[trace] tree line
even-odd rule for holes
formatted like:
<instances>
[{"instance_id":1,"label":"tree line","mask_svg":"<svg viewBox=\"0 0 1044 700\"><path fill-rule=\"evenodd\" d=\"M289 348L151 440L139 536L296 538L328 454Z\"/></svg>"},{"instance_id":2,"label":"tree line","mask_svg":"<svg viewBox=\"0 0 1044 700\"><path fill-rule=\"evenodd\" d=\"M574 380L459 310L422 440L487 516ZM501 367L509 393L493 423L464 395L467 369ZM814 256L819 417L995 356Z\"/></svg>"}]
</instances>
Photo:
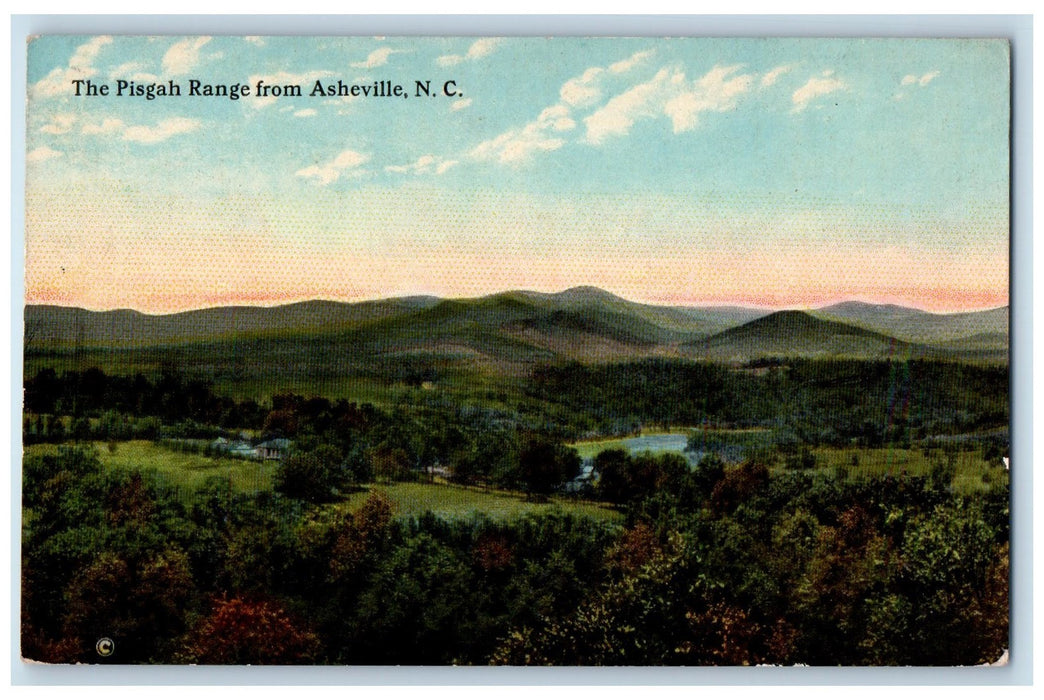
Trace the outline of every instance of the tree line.
<instances>
[{"instance_id":1,"label":"tree line","mask_svg":"<svg viewBox=\"0 0 1044 700\"><path fill-rule=\"evenodd\" d=\"M617 525L557 510L509 518L400 516L376 488L355 511L317 508L302 499L277 493L237 494L221 478L210 481L187 502L153 473L104 471L92 450L68 445L52 455L28 457L24 468L22 567L22 654L48 662L189 663L692 665L796 664L955 665L994 661L1008 644L1008 517L1006 488L973 498L953 493L942 480L910 476L841 481L802 471L771 471L755 458L731 467L709 460L687 473L667 457L600 455L625 521ZM114 640L115 654L99 658L94 645L101 636Z\"/></svg>"},{"instance_id":2,"label":"tree line","mask_svg":"<svg viewBox=\"0 0 1044 700\"><path fill-rule=\"evenodd\" d=\"M572 431L606 434L642 425L680 426L769 427L790 435L794 440L811 445L905 445L944 434L967 433L1006 426L1009 420L1009 379L1007 367L979 366L934 360L878 361L815 359L759 360L742 367L662 359L607 365L566 364L537 368L525 390L538 401L565 408Z\"/></svg>"}]
</instances>

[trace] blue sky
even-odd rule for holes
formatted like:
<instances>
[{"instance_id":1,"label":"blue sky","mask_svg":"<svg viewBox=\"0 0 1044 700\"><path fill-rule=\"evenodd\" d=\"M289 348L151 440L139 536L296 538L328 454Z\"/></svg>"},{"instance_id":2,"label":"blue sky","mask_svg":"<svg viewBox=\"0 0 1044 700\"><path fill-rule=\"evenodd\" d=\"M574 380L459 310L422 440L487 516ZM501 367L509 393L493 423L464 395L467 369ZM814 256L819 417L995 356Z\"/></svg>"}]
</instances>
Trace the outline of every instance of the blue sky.
<instances>
[{"instance_id":1,"label":"blue sky","mask_svg":"<svg viewBox=\"0 0 1044 700\"><path fill-rule=\"evenodd\" d=\"M1008 44L987 40L306 38L298 37L45 37L29 45L26 240L27 301L166 311L235 302L270 303L317 297L351 300L412 293L469 296L514 288L549 290L592 283L641 302L806 307L852 297L948 311L1008 303ZM79 77L115 88L117 80L181 85L181 97L75 97L71 82ZM303 97L190 97L188 82L301 85ZM407 99L309 97L313 84L386 81L403 85ZM454 81L458 96L416 97L416 81Z\"/></svg>"}]
</instances>

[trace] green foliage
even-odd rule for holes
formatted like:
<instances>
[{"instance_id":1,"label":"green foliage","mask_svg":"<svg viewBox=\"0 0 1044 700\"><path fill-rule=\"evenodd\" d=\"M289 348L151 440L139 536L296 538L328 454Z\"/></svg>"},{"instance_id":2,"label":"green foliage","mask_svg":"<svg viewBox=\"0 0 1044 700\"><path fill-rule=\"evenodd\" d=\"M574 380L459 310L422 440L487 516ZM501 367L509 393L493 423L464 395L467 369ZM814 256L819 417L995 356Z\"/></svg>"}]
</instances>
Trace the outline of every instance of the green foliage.
<instances>
[{"instance_id":1,"label":"green foliage","mask_svg":"<svg viewBox=\"0 0 1044 700\"><path fill-rule=\"evenodd\" d=\"M532 438L523 447L519 455L518 477L528 493L547 496L580 473L581 459L575 450L558 443L541 438Z\"/></svg>"},{"instance_id":2,"label":"green foliage","mask_svg":"<svg viewBox=\"0 0 1044 700\"><path fill-rule=\"evenodd\" d=\"M631 461L629 453L622 449L610 449L600 452L594 459L594 469L599 475L597 486L597 493L601 499L618 504L625 503L631 496L629 489L631 478Z\"/></svg>"},{"instance_id":3,"label":"green foliage","mask_svg":"<svg viewBox=\"0 0 1044 700\"><path fill-rule=\"evenodd\" d=\"M288 496L317 503L331 500L337 497L352 484L352 474L346 462L334 447L324 445L307 452L292 454L285 459L276 472L275 483L276 490Z\"/></svg>"},{"instance_id":4,"label":"green foliage","mask_svg":"<svg viewBox=\"0 0 1044 700\"><path fill-rule=\"evenodd\" d=\"M93 646L100 635L116 640L115 662L418 664L971 664L994 660L1008 644L1008 478L1002 467L985 460L1006 453L1007 380L1001 371L928 362L790 361L740 368L659 360L601 367L570 366L537 369L525 389L497 386L497 406L458 403L433 388L411 390L383 408L283 392L252 408L214 395L207 385L171 372L141 380L90 372L37 374L27 395L26 448L23 470L22 649L28 659L99 662ZM598 504L556 491L579 472L580 456L563 442L605 425L617 436L647 423L704 425L692 438L703 458L693 467L680 454L631 454L604 441L594 459ZM222 424L293 434L296 453L284 462L248 463L194 453ZM397 370L408 383L445 380L420 364ZM161 445L132 439L145 428L166 439ZM125 389L143 405L130 407L120 395ZM72 436L80 445L54 444Z\"/></svg>"},{"instance_id":5,"label":"green foliage","mask_svg":"<svg viewBox=\"0 0 1044 700\"><path fill-rule=\"evenodd\" d=\"M90 449L62 448L55 453L25 459L25 498L33 514L32 525L23 530L23 583L31 593L23 601L23 613L31 626L23 628L23 648L31 658L59 662L103 660L95 652L95 642L105 636L117 643L109 662L136 663L168 658L170 640L184 630L184 609L196 597L196 586L185 547L192 537L192 529L174 496L140 473L103 473L96 452Z\"/></svg>"},{"instance_id":6,"label":"green foliage","mask_svg":"<svg viewBox=\"0 0 1044 700\"><path fill-rule=\"evenodd\" d=\"M911 441L941 434L992 430L1009 422L1007 367L985 367L929 360L880 361L790 359L761 373L755 362L752 372L736 371L723 365L667 360L646 360L620 365L587 366L574 364L536 369L527 391L548 405L566 407L578 427L590 416L607 433L615 423L638 417L647 423L661 425L776 426L785 429L809 445L845 446L853 442L869 447L893 444L908 446Z\"/></svg>"},{"instance_id":7,"label":"green foliage","mask_svg":"<svg viewBox=\"0 0 1044 700\"><path fill-rule=\"evenodd\" d=\"M692 480L694 485L701 495L708 496L715 485L721 480L725 473L725 465L721 458L714 454L708 454L701 459L692 472Z\"/></svg>"},{"instance_id":8,"label":"green foliage","mask_svg":"<svg viewBox=\"0 0 1044 700\"><path fill-rule=\"evenodd\" d=\"M382 544L388 536L392 510L391 504L387 497L379 492L371 492L361 507L347 518L338 533L330 555L329 563L330 577L336 581L342 581L349 577L357 577L367 562L372 560L376 553L383 549Z\"/></svg>"},{"instance_id":9,"label":"green foliage","mask_svg":"<svg viewBox=\"0 0 1044 700\"><path fill-rule=\"evenodd\" d=\"M167 549L146 556L120 555L110 552L101 553L75 575L66 590L64 603L65 611L62 628L64 645L75 650L74 658L79 661L97 661L95 645L99 638L108 637L115 643L114 654L105 660L117 663L138 663L158 660L170 653L171 640L184 632L184 606L193 596L195 588L187 557L180 549Z\"/></svg>"},{"instance_id":10,"label":"green foliage","mask_svg":"<svg viewBox=\"0 0 1044 700\"><path fill-rule=\"evenodd\" d=\"M633 456L622 450L614 449L601 452L594 460L594 468L599 475L596 490L599 497L614 504L635 506L657 494L664 494L684 502L687 507L699 506L699 482L691 472L685 459L679 455L671 453L653 454L648 452Z\"/></svg>"},{"instance_id":11,"label":"green foliage","mask_svg":"<svg viewBox=\"0 0 1044 700\"><path fill-rule=\"evenodd\" d=\"M801 448L785 456L784 461L784 465L786 469L797 470L808 470L815 469L817 465L817 461L815 456L811 449L807 446L802 446Z\"/></svg>"},{"instance_id":12,"label":"green foliage","mask_svg":"<svg viewBox=\"0 0 1044 700\"><path fill-rule=\"evenodd\" d=\"M453 661L453 653L466 644L470 636L470 624L483 592L476 586L470 566L455 550L421 532L391 550L378 566L370 585L360 598L354 624L361 644L350 652L354 663L392 663L401 658L409 658L420 664L445 664Z\"/></svg>"}]
</instances>

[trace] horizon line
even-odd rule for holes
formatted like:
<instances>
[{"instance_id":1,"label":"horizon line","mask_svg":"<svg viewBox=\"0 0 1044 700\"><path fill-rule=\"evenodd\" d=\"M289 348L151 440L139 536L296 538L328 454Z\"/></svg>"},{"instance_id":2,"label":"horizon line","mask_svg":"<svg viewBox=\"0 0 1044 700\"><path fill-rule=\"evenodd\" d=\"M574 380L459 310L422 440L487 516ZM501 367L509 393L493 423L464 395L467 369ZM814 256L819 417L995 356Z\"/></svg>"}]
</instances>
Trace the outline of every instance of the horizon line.
<instances>
[{"instance_id":1,"label":"horizon line","mask_svg":"<svg viewBox=\"0 0 1044 700\"><path fill-rule=\"evenodd\" d=\"M418 298L428 298L440 301L471 301L515 293L532 294L552 297L579 290L590 290L606 294L626 302L647 306L681 309L713 309L734 308L772 313L783 311L819 311L845 303L858 303L870 306L901 308L936 315L950 315L991 311L1010 307L1010 300L1005 304L940 311L891 300L871 300L865 297L839 297L814 304L753 304L742 301L696 301L681 303L671 303L663 300L641 301L630 299L614 292L592 285L576 285L553 292L547 292L531 289L515 288L473 296L447 296L425 293L408 293L352 299L318 296L289 297L268 302L248 303L239 302L217 303L166 311L147 311L128 306L120 306L108 308L92 308L83 305L25 300L24 306L50 306L60 308L81 310L93 313L109 313L125 311L152 317L160 317L218 309L236 308L273 309L311 303L329 303L351 305Z\"/></svg>"}]
</instances>

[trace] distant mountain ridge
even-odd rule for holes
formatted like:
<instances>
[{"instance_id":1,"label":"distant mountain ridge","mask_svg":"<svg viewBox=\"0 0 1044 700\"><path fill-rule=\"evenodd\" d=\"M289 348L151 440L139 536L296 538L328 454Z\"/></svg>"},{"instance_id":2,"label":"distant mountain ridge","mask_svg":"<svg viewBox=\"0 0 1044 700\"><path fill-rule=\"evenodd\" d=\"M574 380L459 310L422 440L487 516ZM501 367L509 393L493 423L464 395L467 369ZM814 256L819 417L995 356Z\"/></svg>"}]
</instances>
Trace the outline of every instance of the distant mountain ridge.
<instances>
[{"instance_id":1,"label":"distant mountain ridge","mask_svg":"<svg viewBox=\"0 0 1044 700\"><path fill-rule=\"evenodd\" d=\"M802 311L787 310L776 312L685 346L686 350L709 359L728 361L746 361L762 357L827 357L831 356L869 358L884 358L911 351L911 345L886 335L852 325L822 319Z\"/></svg>"},{"instance_id":2,"label":"distant mountain ridge","mask_svg":"<svg viewBox=\"0 0 1044 700\"><path fill-rule=\"evenodd\" d=\"M271 307L247 306L230 306L154 315L126 309L96 312L79 308L44 305L27 305L25 311L26 345L60 346L115 347L165 345L221 338L239 334L249 335L276 332L295 332L350 325L430 307L438 303L438 298L417 296L362 302L355 304L322 300L306 301Z\"/></svg>"},{"instance_id":3,"label":"distant mountain ridge","mask_svg":"<svg viewBox=\"0 0 1044 700\"><path fill-rule=\"evenodd\" d=\"M812 311L776 311L737 307L683 307L648 305L630 301L595 287L576 287L555 293L515 290L466 300L418 296L359 302L309 301L273 307L228 306L154 316L130 310L95 312L69 307L29 305L25 308L25 353L112 349L126 352L159 347L180 348L179 357L194 357L199 352L217 359L232 345L240 363L271 356L308 358L310 352L320 353L332 363L339 361L364 366L378 358L430 357L517 371L521 366L560 359L601 362L657 356L743 361L768 355L801 356L886 357L897 352L921 352L928 347L935 354L1003 360L1007 351L1007 308L945 316L903 307L847 302Z\"/></svg>"},{"instance_id":4,"label":"distant mountain ridge","mask_svg":"<svg viewBox=\"0 0 1044 700\"><path fill-rule=\"evenodd\" d=\"M1002 334L1007 337L1009 331L1009 310L1007 306L982 311L945 314L938 314L895 305L878 305L854 301L849 301L818 309L810 313L820 318L844 322L896 337L907 342L926 343L941 343L960 340L983 334Z\"/></svg>"}]
</instances>

